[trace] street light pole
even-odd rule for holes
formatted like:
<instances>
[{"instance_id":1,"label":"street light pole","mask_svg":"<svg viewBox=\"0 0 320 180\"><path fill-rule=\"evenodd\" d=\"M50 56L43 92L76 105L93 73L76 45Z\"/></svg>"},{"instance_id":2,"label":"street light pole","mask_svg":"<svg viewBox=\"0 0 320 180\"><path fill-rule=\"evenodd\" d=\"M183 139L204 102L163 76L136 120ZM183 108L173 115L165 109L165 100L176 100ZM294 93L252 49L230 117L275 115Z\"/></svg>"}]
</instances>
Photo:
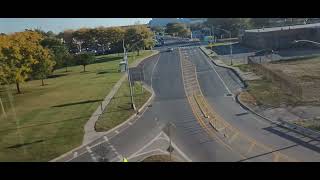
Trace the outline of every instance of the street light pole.
<instances>
[{"instance_id":1,"label":"street light pole","mask_svg":"<svg viewBox=\"0 0 320 180\"><path fill-rule=\"evenodd\" d=\"M168 125L168 129L169 143L169 149L170 157L170 161L172 161L172 151L173 151L172 147L171 132L170 133L171 129L170 127L172 127L170 126L177 127L171 122L170 121Z\"/></svg>"},{"instance_id":2,"label":"street light pole","mask_svg":"<svg viewBox=\"0 0 320 180\"><path fill-rule=\"evenodd\" d=\"M124 55L124 59L126 63L126 69L128 77L129 85L131 100L131 108L135 110L136 110L135 103L134 105L133 92L132 87L130 74L128 60L126 49L124 44L124 40L123 38L123 43Z\"/></svg>"}]
</instances>

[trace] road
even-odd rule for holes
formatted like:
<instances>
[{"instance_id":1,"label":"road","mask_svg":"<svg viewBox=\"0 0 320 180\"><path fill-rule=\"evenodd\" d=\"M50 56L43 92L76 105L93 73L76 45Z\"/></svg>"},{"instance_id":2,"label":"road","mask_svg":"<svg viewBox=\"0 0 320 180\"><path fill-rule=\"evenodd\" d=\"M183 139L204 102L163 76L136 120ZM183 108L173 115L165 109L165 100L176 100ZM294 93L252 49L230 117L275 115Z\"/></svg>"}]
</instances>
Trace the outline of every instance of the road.
<instances>
[{"instance_id":1,"label":"road","mask_svg":"<svg viewBox=\"0 0 320 180\"><path fill-rule=\"evenodd\" d=\"M256 141L268 147L272 151L278 152L298 161L320 161L319 141L311 139L302 135L293 132L275 125L246 111L232 98L225 96L230 92L234 94L242 88L244 88L240 80L230 70L216 66L212 63L210 63L208 58L203 54L199 48L191 48L187 50L190 59L196 66L198 80L203 93L208 102L222 118L236 128L241 132L252 138ZM247 157L241 161L246 159L252 161L259 157L268 156L268 154L264 155L263 154L254 158L250 157ZM266 157L265 161L272 161L276 160L275 157ZM236 152L238 147L232 147Z\"/></svg>"},{"instance_id":2,"label":"road","mask_svg":"<svg viewBox=\"0 0 320 180\"><path fill-rule=\"evenodd\" d=\"M170 135L175 148L174 153L185 161L208 161L212 162L229 161L287 161L288 159L296 161L320 161L318 142L273 125L241 108L235 101L233 97L227 96L240 90L243 86L240 81L233 73L226 69L218 67L208 61L210 60L201 52L199 48L193 46L180 50L177 48L172 52L161 51L159 55L153 57L148 60L144 61L142 65L144 70L145 83L153 89L155 97L150 106L135 119L130 120L130 123L123 126L94 141L71 155L63 158L58 161L121 161L121 157L127 157L132 161L136 161L139 156L157 151L161 153L167 150L168 144L168 131L167 126L170 121L176 126L171 128ZM193 63L196 68L197 80L204 97L208 103L223 120L238 130L233 137L226 140L219 133L215 132L213 128L208 126L209 130L205 129L199 122L199 118L194 113L193 108L190 104L186 95L185 83L182 76L181 51L188 57L189 61ZM248 137L253 138L254 142L253 144L250 138L250 144L241 137ZM105 160L100 160L102 156ZM260 148L262 143L263 149Z\"/></svg>"},{"instance_id":3,"label":"road","mask_svg":"<svg viewBox=\"0 0 320 180\"><path fill-rule=\"evenodd\" d=\"M153 57L152 59L146 60L144 65L145 83L152 87L155 93L155 97L152 103L152 107L148 107L146 111L136 120L132 121L131 125L126 126L120 129L94 141L72 155L59 160L62 161L100 161L101 156L110 161L116 161L123 157L130 157L155 138L162 132L168 133L165 127L170 122L174 123L175 127L171 131L171 137L178 148L183 149L183 153L192 161L230 161L238 158L233 156L231 152L226 152L222 146L211 139L207 135L198 123L193 115L186 98L182 81L180 59L178 49L171 52L163 52L158 56Z\"/></svg>"}]
</instances>

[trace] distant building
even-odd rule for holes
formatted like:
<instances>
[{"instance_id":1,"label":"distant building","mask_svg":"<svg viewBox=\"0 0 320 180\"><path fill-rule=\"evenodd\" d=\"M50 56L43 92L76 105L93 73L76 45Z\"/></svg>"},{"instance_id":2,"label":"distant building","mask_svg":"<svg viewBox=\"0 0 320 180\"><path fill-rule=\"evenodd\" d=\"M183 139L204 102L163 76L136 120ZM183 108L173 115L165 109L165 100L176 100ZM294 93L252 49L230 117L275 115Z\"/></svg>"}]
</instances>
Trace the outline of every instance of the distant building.
<instances>
[{"instance_id":1,"label":"distant building","mask_svg":"<svg viewBox=\"0 0 320 180\"><path fill-rule=\"evenodd\" d=\"M206 18L152 18L152 20L150 20L149 24L151 27L154 26L165 26L170 23L180 23L191 24L202 23L206 21Z\"/></svg>"},{"instance_id":2,"label":"distant building","mask_svg":"<svg viewBox=\"0 0 320 180\"><path fill-rule=\"evenodd\" d=\"M292 47L293 40L305 40L320 41L320 23L314 23L316 24L311 24L299 25L279 27L267 28L257 29L245 30L244 34L240 38L243 45L253 48L260 49L273 49L273 50L289 48Z\"/></svg>"}]
</instances>

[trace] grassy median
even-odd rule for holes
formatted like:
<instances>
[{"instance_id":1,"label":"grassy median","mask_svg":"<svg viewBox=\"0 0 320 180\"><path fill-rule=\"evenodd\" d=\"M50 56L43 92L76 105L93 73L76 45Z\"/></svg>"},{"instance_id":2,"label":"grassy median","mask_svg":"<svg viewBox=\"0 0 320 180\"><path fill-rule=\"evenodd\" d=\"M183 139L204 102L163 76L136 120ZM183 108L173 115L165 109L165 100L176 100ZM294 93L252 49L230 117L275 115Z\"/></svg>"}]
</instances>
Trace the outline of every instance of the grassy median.
<instances>
[{"instance_id":1,"label":"grassy median","mask_svg":"<svg viewBox=\"0 0 320 180\"><path fill-rule=\"evenodd\" d=\"M121 54L115 54L113 55L106 55L98 57L96 62L86 67L87 72L82 72L82 66L75 66L68 68L68 73L63 69L56 70L52 77L45 80L45 86L41 86L41 81L37 80L26 82L21 85L22 94L16 94L16 90L14 85L7 90L4 86L0 88L0 96L4 106L7 116L4 115L0 108L0 161L48 161L80 145L82 141L84 132L83 129L84 125L103 99L119 79L122 75L118 71L118 65L122 58ZM153 51L141 51L140 56L130 53L128 58L130 63L153 53ZM9 99L12 95L12 101ZM13 106L9 105L11 101Z\"/></svg>"},{"instance_id":2,"label":"grassy median","mask_svg":"<svg viewBox=\"0 0 320 180\"><path fill-rule=\"evenodd\" d=\"M124 81L120 88L113 98L112 98L105 111L100 117L98 121L97 122L95 127L97 131L106 131L120 124L126 120L132 115L136 112L131 108L131 102L130 91L128 81ZM151 95L151 94L148 90L142 89L141 85L139 82L135 82L133 88L134 86L134 102L137 109L138 109L148 100Z\"/></svg>"}]
</instances>

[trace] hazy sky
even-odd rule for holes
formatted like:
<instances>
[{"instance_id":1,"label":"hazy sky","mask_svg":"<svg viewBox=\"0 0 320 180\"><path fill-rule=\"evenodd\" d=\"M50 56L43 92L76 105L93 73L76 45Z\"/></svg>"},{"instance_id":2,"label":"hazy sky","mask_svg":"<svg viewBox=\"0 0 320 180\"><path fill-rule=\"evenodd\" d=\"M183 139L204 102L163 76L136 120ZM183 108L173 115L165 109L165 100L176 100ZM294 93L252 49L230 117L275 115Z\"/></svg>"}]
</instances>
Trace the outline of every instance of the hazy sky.
<instances>
[{"instance_id":1,"label":"hazy sky","mask_svg":"<svg viewBox=\"0 0 320 180\"><path fill-rule=\"evenodd\" d=\"M30 29L39 28L45 31L49 31L50 30L56 33L60 32L66 29L75 29L83 27L87 27L110 26L117 26L132 25L139 21L142 24L148 23L152 18L0 18L0 32L7 33L22 31L25 29Z\"/></svg>"}]
</instances>

